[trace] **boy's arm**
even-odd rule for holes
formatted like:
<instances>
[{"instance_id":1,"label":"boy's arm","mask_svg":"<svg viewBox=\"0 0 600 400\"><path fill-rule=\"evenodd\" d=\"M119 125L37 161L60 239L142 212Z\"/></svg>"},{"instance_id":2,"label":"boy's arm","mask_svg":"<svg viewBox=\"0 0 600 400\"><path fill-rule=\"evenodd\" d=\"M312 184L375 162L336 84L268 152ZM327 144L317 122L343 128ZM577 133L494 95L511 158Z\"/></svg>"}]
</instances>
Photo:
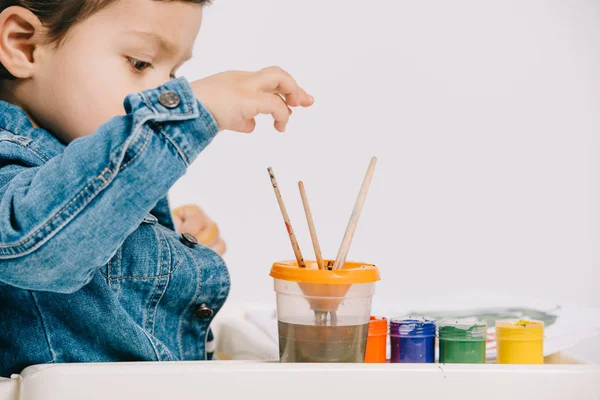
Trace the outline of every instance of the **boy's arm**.
<instances>
[{"instance_id":1,"label":"boy's arm","mask_svg":"<svg viewBox=\"0 0 600 400\"><path fill-rule=\"evenodd\" d=\"M33 167L20 162L17 157L10 163L0 162L0 282L27 289L71 293L84 286L91 278L95 268L106 263L132 231L136 229L145 216L166 194L175 181L184 174L187 167L213 138L218 129L212 116L196 99L188 83L184 79L172 80L159 88L128 96L125 102L126 116L114 118L102 126L92 135L74 140L62 153L41 166ZM0 148L0 161L5 161L3 153L15 155L15 148Z\"/></svg>"},{"instance_id":2,"label":"boy's arm","mask_svg":"<svg viewBox=\"0 0 600 400\"><path fill-rule=\"evenodd\" d=\"M160 224L170 229L175 231L176 229L171 213L169 202L167 196L161 198L151 212L158 220Z\"/></svg>"}]
</instances>

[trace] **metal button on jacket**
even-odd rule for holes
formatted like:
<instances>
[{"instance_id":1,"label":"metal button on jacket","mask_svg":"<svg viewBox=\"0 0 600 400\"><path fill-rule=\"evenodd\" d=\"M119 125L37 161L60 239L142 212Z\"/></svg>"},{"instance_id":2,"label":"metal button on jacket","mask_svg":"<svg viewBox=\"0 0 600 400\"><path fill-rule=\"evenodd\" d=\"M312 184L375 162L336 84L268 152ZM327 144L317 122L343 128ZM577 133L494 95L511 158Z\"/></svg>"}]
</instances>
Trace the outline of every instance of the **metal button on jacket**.
<instances>
[{"instance_id":1,"label":"metal button on jacket","mask_svg":"<svg viewBox=\"0 0 600 400\"><path fill-rule=\"evenodd\" d=\"M191 234L187 233L183 233L181 236L181 242L187 246L193 248L194 246L198 244L198 240Z\"/></svg>"},{"instance_id":2,"label":"metal button on jacket","mask_svg":"<svg viewBox=\"0 0 600 400\"><path fill-rule=\"evenodd\" d=\"M204 303L203 303L198 306L197 306L195 310L194 315L199 318L208 318L212 317L214 311L210 308Z\"/></svg>"},{"instance_id":3,"label":"metal button on jacket","mask_svg":"<svg viewBox=\"0 0 600 400\"><path fill-rule=\"evenodd\" d=\"M173 108L177 107L180 103L180 98L178 94L172 91L166 91L168 92L164 92L159 95L158 100L160 104L167 108Z\"/></svg>"}]
</instances>

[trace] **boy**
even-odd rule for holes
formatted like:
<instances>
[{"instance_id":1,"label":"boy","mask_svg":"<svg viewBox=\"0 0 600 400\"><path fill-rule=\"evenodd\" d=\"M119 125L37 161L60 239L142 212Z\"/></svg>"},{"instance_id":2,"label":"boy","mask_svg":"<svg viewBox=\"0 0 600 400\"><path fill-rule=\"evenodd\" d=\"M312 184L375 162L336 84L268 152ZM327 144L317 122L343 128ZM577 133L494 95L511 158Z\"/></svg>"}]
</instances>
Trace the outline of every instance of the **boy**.
<instances>
[{"instance_id":1,"label":"boy","mask_svg":"<svg viewBox=\"0 0 600 400\"><path fill-rule=\"evenodd\" d=\"M158 1L154 0L0 0L0 197L0 376L7 376L35 363L64 362L207 359L206 342L210 323L226 299L229 289L229 274L219 255L198 243L194 235L175 233L166 198L167 191L220 130L253 131L257 114L272 114L276 130L284 131L293 106L310 106L314 100L284 71L274 66L257 72L225 72L192 83L174 77L178 67L188 59L201 23L203 0Z\"/></svg>"}]
</instances>

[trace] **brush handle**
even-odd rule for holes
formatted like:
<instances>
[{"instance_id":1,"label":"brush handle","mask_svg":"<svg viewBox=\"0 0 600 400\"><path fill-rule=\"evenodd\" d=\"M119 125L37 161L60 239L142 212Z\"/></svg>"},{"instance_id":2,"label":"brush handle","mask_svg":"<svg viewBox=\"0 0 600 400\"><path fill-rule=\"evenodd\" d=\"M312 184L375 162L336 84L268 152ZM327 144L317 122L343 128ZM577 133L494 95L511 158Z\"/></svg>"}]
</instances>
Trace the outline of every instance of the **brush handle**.
<instances>
[{"instance_id":1,"label":"brush handle","mask_svg":"<svg viewBox=\"0 0 600 400\"><path fill-rule=\"evenodd\" d=\"M304 186L303 182L301 180L298 184L306 216L310 234L315 254L318 267L321 270L325 268L320 246L318 239L314 222L308 199Z\"/></svg>"},{"instance_id":2,"label":"brush handle","mask_svg":"<svg viewBox=\"0 0 600 400\"><path fill-rule=\"evenodd\" d=\"M279 205L284 221L292 246L299 268L305 268L306 266L300 250L298 242L293 230L289 217L274 174L273 169L269 166L268 170L271 182Z\"/></svg>"},{"instance_id":3,"label":"brush handle","mask_svg":"<svg viewBox=\"0 0 600 400\"><path fill-rule=\"evenodd\" d=\"M341 269L345 263L358 222L369 188L374 172L377 160L374 156L371 160L366 174L359 193L346 230L332 270Z\"/></svg>"}]
</instances>

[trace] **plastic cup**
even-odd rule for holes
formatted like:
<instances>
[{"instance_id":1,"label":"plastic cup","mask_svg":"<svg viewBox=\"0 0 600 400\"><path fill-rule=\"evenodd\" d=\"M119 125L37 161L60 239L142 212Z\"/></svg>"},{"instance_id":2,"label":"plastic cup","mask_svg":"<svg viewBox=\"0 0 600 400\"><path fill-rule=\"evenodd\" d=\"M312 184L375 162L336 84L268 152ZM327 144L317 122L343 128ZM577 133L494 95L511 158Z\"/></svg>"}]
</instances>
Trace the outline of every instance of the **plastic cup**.
<instances>
[{"instance_id":1,"label":"plastic cup","mask_svg":"<svg viewBox=\"0 0 600 400\"><path fill-rule=\"evenodd\" d=\"M486 345L487 327L485 323L481 323L471 320L447 320L438 323L439 355L439 363L473 363L477 364L486 362Z\"/></svg>"},{"instance_id":2,"label":"plastic cup","mask_svg":"<svg viewBox=\"0 0 600 400\"><path fill-rule=\"evenodd\" d=\"M543 355L544 325L542 321L521 320L517 321L511 321L505 320L496 322L497 362L500 364L543 364L544 360Z\"/></svg>"},{"instance_id":3,"label":"plastic cup","mask_svg":"<svg viewBox=\"0 0 600 400\"><path fill-rule=\"evenodd\" d=\"M306 261L306 268L299 268L295 261L274 262L270 274L274 279L274 288L276 293L280 362L364 362L372 299L376 282L380 279L378 269L374 265L356 262L346 262L341 270L319 270L315 261Z\"/></svg>"}]
</instances>

